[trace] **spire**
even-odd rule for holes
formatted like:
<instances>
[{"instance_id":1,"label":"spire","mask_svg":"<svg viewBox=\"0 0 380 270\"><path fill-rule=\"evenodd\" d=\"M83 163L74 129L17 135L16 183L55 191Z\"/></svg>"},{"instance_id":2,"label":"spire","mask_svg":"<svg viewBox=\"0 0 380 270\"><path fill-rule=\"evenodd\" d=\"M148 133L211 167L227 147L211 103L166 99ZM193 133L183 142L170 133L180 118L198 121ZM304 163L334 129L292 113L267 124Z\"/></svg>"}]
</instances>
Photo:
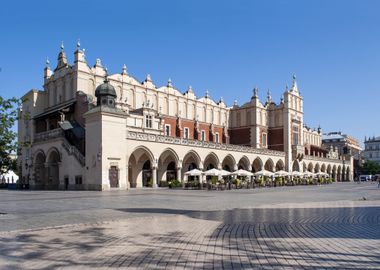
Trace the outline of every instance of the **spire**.
<instances>
[{"instance_id":1,"label":"spire","mask_svg":"<svg viewBox=\"0 0 380 270\"><path fill-rule=\"evenodd\" d=\"M50 62L48 57L46 57L45 67L48 69L50 69Z\"/></svg>"},{"instance_id":2,"label":"spire","mask_svg":"<svg viewBox=\"0 0 380 270\"><path fill-rule=\"evenodd\" d=\"M272 98L270 93L270 89L268 87L267 94L267 98L266 102L269 104L272 103Z\"/></svg>"},{"instance_id":3,"label":"spire","mask_svg":"<svg viewBox=\"0 0 380 270\"><path fill-rule=\"evenodd\" d=\"M296 80L296 76L297 75L293 74L293 82L292 87L290 91L291 92L299 93L298 88Z\"/></svg>"},{"instance_id":4,"label":"spire","mask_svg":"<svg viewBox=\"0 0 380 270\"><path fill-rule=\"evenodd\" d=\"M209 98L209 91L207 89L205 93L205 98Z\"/></svg>"},{"instance_id":5,"label":"spire","mask_svg":"<svg viewBox=\"0 0 380 270\"><path fill-rule=\"evenodd\" d=\"M106 67L104 67L105 74L105 78L104 83L108 83L109 82L108 77L108 68Z\"/></svg>"},{"instance_id":6,"label":"spire","mask_svg":"<svg viewBox=\"0 0 380 270\"><path fill-rule=\"evenodd\" d=\"M103 67L102 64L101 59L100 58L96 58L96 62L94 66L95 67Z\"/></svg>"},{"instance_id":7,"label":"spire","mask_svg":"<svg viewBox=\"0 0 380 270\"><path fill-rule=\"evenodd\" d=\"M187 93L194 93L194 92L191 85L188 87Z\"/></svg>"},{"instance_id":8,"label":"spire","mask_svg":"<svg viewBox=\"0 0 380 270\"><path fill-rule=\"evenodd\" d=\"M254 98L258 98L258 88L256 87L254 87L253 92L252 100Z\"/></svg>"},{"instance_id":9,"label":"spire","mask_svg":"<svg viewBox=\"0 0 380 270\"><path fill-rule=\"evenodd\" d=\"M57 66L55 70L58 70L64 67L67 67L68 66L67 61L66 55L64 51L64 47L63 40L60 47L60 49L61 49L59 54L58 57L58 62Z\"/></svg>"},{"instance_id":10,"label":"spire","mask_svg":"<svg viewBox=\"0 0 380 270\"><path fill-rule=\"evenodd\" d=\"M47 56L45 63L44 74L44 79L47 79L51 77L53 73L51 70L50 66L50 62Z\"/></svg>"},{"instance_id":11,"label":"spire","mask_svg":"<svg viewBox=\"0 0 380 270\"><path fill-rule=\"evenodd\" d=\"M172 81L169 77L168 81L167 86L168 87L172 88L173 87L172 82Z\"/></svg>"},{"instance_id":12,"label":"spire","mask_svg":"<svg viewBox=\"0 0 380 270\"><path fill-rule=\"evenodd\" d=\"M122 75L128 75L127 71L127 67L124 63L122 69Z\"/></svg>"}]
</instances>

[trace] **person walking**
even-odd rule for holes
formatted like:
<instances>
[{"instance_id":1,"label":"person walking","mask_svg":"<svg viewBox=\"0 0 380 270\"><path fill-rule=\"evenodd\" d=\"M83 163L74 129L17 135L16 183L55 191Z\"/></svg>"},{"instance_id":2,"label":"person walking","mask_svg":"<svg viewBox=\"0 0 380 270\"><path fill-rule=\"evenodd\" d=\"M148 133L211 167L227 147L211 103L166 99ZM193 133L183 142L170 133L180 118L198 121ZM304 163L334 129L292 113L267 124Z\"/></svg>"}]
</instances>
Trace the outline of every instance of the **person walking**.
<instances>
[{"instance_id":1,"label":"person walking","mask_svg":"<svg viewBox=\"0 0 380 270\"><path fill-rule=\"evenodd\" d=\"M380 176L377 176L378 185L377 188L380 188Z\"/></svg>"}]
</instances>

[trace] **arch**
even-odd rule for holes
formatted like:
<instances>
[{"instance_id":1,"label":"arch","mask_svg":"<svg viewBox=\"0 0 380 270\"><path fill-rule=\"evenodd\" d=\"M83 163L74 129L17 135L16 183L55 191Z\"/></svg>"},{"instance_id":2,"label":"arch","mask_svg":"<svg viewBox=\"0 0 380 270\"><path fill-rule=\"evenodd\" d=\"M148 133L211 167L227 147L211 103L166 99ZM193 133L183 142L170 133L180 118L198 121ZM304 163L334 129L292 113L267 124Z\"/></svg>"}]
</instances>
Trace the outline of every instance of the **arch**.
<instances>
[{"instance_id":1,"label":"arch","mask_svg":"<svg viewBox=\"0 0 380 270\"><path fill-rule=\"evenodd\" d=\"M294 160L293 163L292 167L292 171L300 171L300 168L298 160Z\"/></svg>"},{"instance_id":2,"label":"arch","mask_svg":"<svg viewBox=\"0 0 380 270\"><path fill-rule=\"evenodd\" d=\"M274 163L272 159L270 158L265 162L264 169L268 171L274 172Z\"/></svg>"},{"instance_id":3,"label":"arch","mask_svg":"<svg viewBox=\"0 0 380 270\"><path fill-rule=\"evenodd\" d=\"M215 153L214 152L210 152L206 157L204 160L203 165L204 163L204 170L208 170L214 168L216 168L217 170L219 163L219 159Z\"/></svg>"},{"instance_id":4,"label":"arch","mask_svg":"<svg viewBox=\"0 0 380 270\"><path fill-rule=\"evenodd\" d=\"M285 165L283 161L284 160L279 159L276 164L276 171L285 170Z\"/></svg>"},{"instance_id":5,"label":"arch","mask_svg":"<svg viewBox=\"0 0 380 270\"><path fill-rule=\"evenodd\" d=\"M174 150L170 148L166 148L161 154L158 161L158 176L159 184L163 181L169 181L174 180L180 177L181 176L177 176L177 171L178 163L179 159L177 154Z\"/></svg>"},{"instance_id":6,"label":"arch","mask_svg":"<svg viewBox=\"0 0 380 270\"><path fill-rule=\"evenodd\" d=\"M326 172L326 164L323 163L321 167L321 172Z\"/></svg>"},{"instance_id":7,"label":"arch","mask_svg":"<svg viewBox=\"0 0 380 270\"><path fill-rule=\"evenodd\" d=\"M133 150L131 155L133 155L134 154L137 159L140 157L135 155L142 154L146 153L149 157L152 162L154 160L154 156L150 149L145 146L141 145L139 146L138 146Z\"/></svg>"},{"instance_id":8,"label":"arch","mask_svg":"<svg viewBox=\"0 0 380 270\"><path fill-rule=\"evenodd\" d=\"M222 169L223 169L227 171L231 171L230 172L234 171L236 162L234 158L231 154L229 154L223 159L222 164Z\"/></svg>"},{"instance_id":9,"label":"arch","mask_svg":"<svg viewBox=\"0 0 380 270\"><path fill-rule=\"evenodd\" d=\"M350 168L348 165L346 168L345 180L348 181L350 181L351 177L350 178L351 174L350 172Z\"/></svg>"},{"instance_id":10,"label":"arch","mask_svg":"<svg viewBox=\"0 0 380 270\"><path fill-rule=\"evenodd\" d=\"M336 165L334 165L332 171L332 176L335 182L336 180L337 182L337 169Z\"/></svg>"},{"instance_id":11,"label":"arch","mask_svg":"<svg viewBox=\"0 0 380 270\"><path fill-rule=\"evenodd\" d=\"M331 177L332 173L332 169L331 164L328 164L327 167L326 171Z\"/></svg>"},{"instance_id":12,"label":"arch","mask_svg":"<svg viewBox=\"0 0 380 270\"><path fill-rule=\"evenodd\" d=\"M315 173L319 173L320 171L320 166L318 162L316 165L315 163L314 171Z\"/></svg>"},{"instance_id":13,"label":"arch","mask_svg":"<svg viewBox=\"0 0 380 270\"><path fill-rule=\"evenodd\" d=\"M184 173L185 172L186 172L196 168L199 168L201 161L201 159L197 152L193 151L195 150L189 150L191 151L187 152L183 159L182 165Z\"/></svg>"},{"instance_id":14,"label":"arch","mask_svg":"<svg viewBox=\"0 0 380 270\"><path fill-rule=\"evenodd\" d=\"M313 172L313 164L310 162L307 167L307 169L309 172Z\"/></svg>"},{"instance_id":15,"label":"arch","mask_svg":"<svg viewBox=\"0 0 380 270\"><path fill-rule=\"evenodd\" d=\"M256 157L252 164L252 172L256 172L262 170L263 168L263 163L260 157Z\"/></svg>"},{"instance_id":16,"label":"arch","mask_svg":"<svg viewBox=\"0 0 380 270\"><path fill-rule=\"evenodd\" d=\"M337 181L341 181L342 179L341 180L342 176L342 169L340 165L337 167Z\"/></svg>"},{"instance_id":17,"label":"arch","mask_svg":"<svg viewBox=\"0 0 380 270\"><path fill-rule=\"evenodd\" d=\"M43 183L43 187L46 189L58 189L59 187L60 182L59 175L59 165L61 161L61 157L60 153L57 148L53 147L47 151L47 173L48 177L44 180L48 180Z\"/></svg>"},{"instance_id":18,"label":"arch","mask_svg":"<svg viewBox=\"0 0 380 270\"><path fill-rule=\"evenodd\" d=\"M34 159L34 179L36 187L38 187L45 184L46 180L46 169L45 171L46 156L44 152L40 149L36 152Z\"/></svg>"},{"instance_id":19,"label":"arch","mask_svg":"<svg viewBox=\"0 0 380 270\"><path fill-rule=\"evenodd\" d=\"M137 146L134 150L130 156L128 162L128 180L131 188L138 187L151 186L153 179L153 172L152 168L154 157L152 153L149 149L144 146Z\"/></svg>"},{"instance_id":20,"label":"arch","mask_svg":"<svg viewBox=\"0 0 380 270\"><path fill-rule=\"evenodd\" d=\"M251 167L249 158L245 155L241 157L238 163L238 169L243 169L249 171L251 171Z\"/></svg>"}]
</instances>

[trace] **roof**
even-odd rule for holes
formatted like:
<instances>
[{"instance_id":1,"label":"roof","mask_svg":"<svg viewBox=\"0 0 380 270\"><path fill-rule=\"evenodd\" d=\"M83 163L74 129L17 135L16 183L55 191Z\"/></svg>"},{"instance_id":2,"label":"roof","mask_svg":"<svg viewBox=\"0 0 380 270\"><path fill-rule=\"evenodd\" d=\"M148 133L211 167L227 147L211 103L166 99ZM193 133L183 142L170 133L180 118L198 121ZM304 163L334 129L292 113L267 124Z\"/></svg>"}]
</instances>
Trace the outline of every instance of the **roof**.
<instances>
[{"instance_id":1,"label":"roof","mask_svg":"<svg viewBox=\"0 0 380 270\"><path fill-rule=\"evenodd\" d=\"M344 139L345 137L339 134L335 134L327 135L323 134L325 135L322 135L322 140L327 140L340 139Z\"/></svg>"}]
</instances>

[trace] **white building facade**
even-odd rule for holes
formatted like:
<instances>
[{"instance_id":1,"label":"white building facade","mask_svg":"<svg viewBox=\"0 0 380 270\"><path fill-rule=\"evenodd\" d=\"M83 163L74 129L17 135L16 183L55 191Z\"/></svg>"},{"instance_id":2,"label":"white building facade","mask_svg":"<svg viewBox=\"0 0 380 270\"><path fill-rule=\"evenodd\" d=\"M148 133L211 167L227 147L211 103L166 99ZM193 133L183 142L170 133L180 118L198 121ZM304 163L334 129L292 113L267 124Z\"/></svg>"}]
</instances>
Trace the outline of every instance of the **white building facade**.
<instances>
[{"instance_id":1,"label":"white building facade","mask_svg":"<svg viewBox=\"0 0 380 270\"><path fill-rule=\"evenodd\" d=\"M89 66L78 43L74 63L69 65L62 45L56 68L52 70L48 62L44 72L44 90L31 90L23 96L18 130L20 146L18 159L23 181L29 183L32 188L51 189L75 189L98 190L137 188L151 185L155 187L160 186L162 182L174 179L186 182L185 172L195 168L202 169L219 168L231 171L241 168L251 171L270 170L325 172L338 181L352 180L352 158L321 147L321 131L306 128L303 118L303 101L294 76L292 88L285 90L281 101L277 104L273 102L269 90L265 104L260 101L255 88L250 101L240 106L236 103L229 108L221 98L217 103L206 93L204 97L198 98L191 87L184 93L175 88L170 79L166 86L156 87L149 74L142 83L128 73L125 64L119 74L108 75L99 58L93 67Z\"/></svg>"}]
</instances>

